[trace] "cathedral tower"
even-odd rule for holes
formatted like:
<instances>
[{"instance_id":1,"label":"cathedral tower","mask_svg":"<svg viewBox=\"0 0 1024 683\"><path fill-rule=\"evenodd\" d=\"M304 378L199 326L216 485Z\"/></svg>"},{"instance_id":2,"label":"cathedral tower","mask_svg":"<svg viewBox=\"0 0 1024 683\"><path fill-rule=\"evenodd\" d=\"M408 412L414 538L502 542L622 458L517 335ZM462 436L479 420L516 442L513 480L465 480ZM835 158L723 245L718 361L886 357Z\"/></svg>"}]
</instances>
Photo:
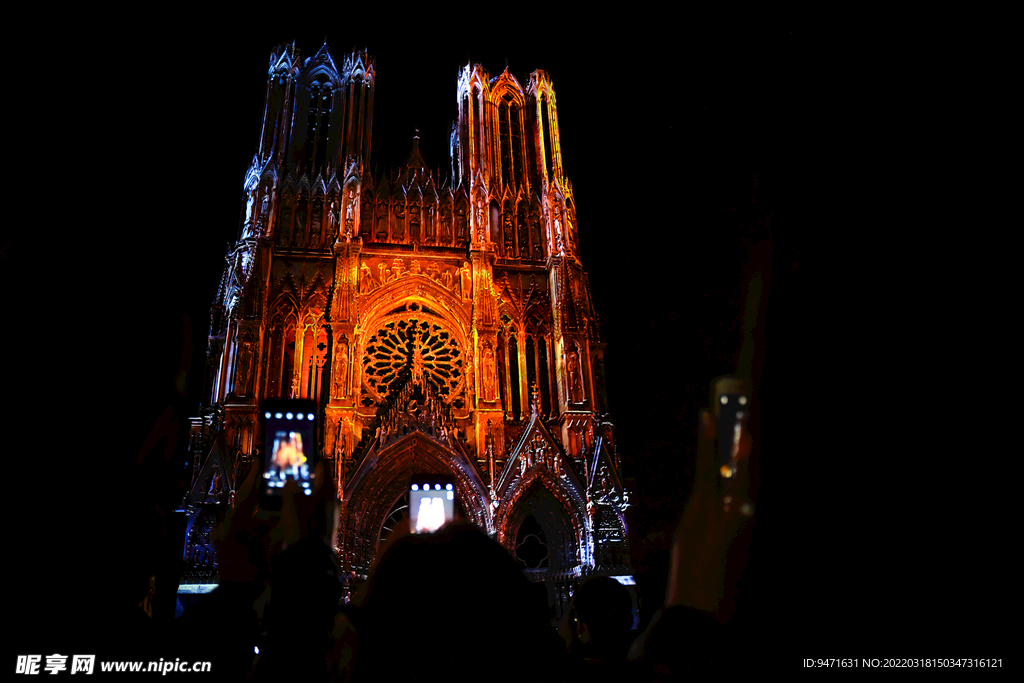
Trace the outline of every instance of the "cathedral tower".
<instances>
[{"instance_id":1,"label":"cathedral tower","mask_svg":"<svg viewBox=\"0 0 1024 683\"><path fill-rule=\"evenodd\" d=\"M192 425L193 484L185 505L191 518L185 546L186 584L214 582L216 565L208 535L259 450L257 408L265 398L309 398L321 406L319 448L343 498L337 558L348 578L365 579L382 539L407 510L406 490L412 473L441 473L454 477L457 508L511 551L533 580L546 582L556 612L565 605L575 584L588 574L629 575L624 514L628 502L603 398L603 346L579 249L573 190L562 170L554 87L544 71L533 71L523 85L506 69L494 79L477 63L459 69L456 85L458 118L452 128L450 165L443 175L427 166L415 137L409 155L397 173L373 175L369 170L375 71L372 57L358 51L336 61L326 45L304 61L293 43L271 53L262 128L256 154L244 181L244 210L212 309L204 406Z\"/></svg>"}]
</instances>

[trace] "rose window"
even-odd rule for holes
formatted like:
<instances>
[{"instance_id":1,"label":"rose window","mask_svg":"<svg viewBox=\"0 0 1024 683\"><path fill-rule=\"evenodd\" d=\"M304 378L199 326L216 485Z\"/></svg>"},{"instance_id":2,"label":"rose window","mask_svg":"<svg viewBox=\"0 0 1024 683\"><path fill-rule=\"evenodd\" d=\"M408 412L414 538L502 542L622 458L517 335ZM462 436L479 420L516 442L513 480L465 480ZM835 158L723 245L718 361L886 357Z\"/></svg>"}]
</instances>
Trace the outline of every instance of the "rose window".
<instances>
[{"instance_id":1,"label":"rose window","mask_svg":"<svg viewBox=\"0 0 1024 683\"><path fill-rule=\"evenodd\" d=\"M422 376L445 402L459 408L462 400L458 398L465 383L465 366L463 354L455 337L435 319L420 316L387 320L367 341L362 360L364 386L375 402L380 402L392 391L401 388L395 383L407 367L412 376Z\"/></svg>"}]
</instances>

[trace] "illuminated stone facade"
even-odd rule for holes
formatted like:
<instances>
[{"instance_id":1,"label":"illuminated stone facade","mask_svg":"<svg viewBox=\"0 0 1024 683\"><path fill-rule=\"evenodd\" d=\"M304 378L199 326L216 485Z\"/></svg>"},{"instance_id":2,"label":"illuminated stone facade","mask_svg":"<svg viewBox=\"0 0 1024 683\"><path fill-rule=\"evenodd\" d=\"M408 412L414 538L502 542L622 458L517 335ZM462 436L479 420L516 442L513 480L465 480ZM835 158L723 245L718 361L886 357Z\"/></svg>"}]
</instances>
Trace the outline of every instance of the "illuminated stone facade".
<instances>
[{"instance_id":1,"label":"illuminated stone facade","mask_svg":"<svg viewBox=\"0 0 1024 683\"><path fill-rule=\"evenodd\" d=\"M245 179L241 223L213 305L204 405L192 428L193 484L185 505L191 517L185 546L186 582L215 581L214 553L208 535L258 448L257 407L265 397L313 398L322 406L322 455L343 496L337 557L346 575L358 579L368 573L381 540L403 513L411 473L442 473L454 476L459 510L518 556L531 579L547 582L554 606L563 605L574 583L590 573L630 574L623 510L629 505L609 422L604 418L603 349L585 270L578 257L579 236L572 187L562 173L556 98L550 78L538 69L522 84L506 70L494 79L472 62L458 71L458 119L450 132L451 166L440 171L427 168L414 138L409 158L393 177L373 176L369 169L375 72L373 58L357 51L337 61L325 46L305 60L291 44L271 53L262 130L257 151Z\"/></svg>"}]
</instances>

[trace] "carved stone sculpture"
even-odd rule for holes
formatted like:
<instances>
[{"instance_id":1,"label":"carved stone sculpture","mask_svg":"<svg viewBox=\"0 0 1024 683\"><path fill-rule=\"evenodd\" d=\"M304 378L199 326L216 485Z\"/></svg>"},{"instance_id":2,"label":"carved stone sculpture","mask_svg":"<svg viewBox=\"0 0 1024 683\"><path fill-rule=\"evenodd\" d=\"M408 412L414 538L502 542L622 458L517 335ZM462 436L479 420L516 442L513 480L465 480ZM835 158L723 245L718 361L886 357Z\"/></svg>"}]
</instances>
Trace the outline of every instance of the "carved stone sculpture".
<instances>
[{"instance_id":1,"label":"carved stone sculpture","mask_svg":"<svg viewBox=\"0 0 1024 683\"><path fill-rule=\"evenodd\" d=\"M472 271L469 262L464 262L464 266L460 269L462 296L465 299L472 298Z\"/></svg>"},{"instance_id":2,"label":"carved stone sculpture","mask_svg":"<svg viewBox=\"0 0 1024 683\"><path fill-rule=\"evenodd\" d=\"M505 256L509 258L514 257L514 238L512 221L510 213L505 213L503 226L504 238Z\"/></svg>"},{"instance_id":3,"label":"carved stone sculpture","mask_svg":"<svg viewBox=\"0 0 1024 683\"><path fill-rule=\"evenodd\" d=\"M256 190L254 189L249 192L246 204L244 224L247 227L251 225L253 218L252 212L255 201Z\"/></svg>"},{"instance_id":4,"label":"carved stone sculpture","mask_svg":"<svg viewBox=\"0 0 1024 683\"><path fill-rule=\"evenodd\" d=\"M242 342L239 359L237 378L239 387L237 393L242 396L247 396L252 372L252 351L253 343L247 340Z\"/></svg>"},{"instance_id":5,"label":"carved stone sculpture","mask_svg":"<svg viewBox=\"0 0 1024 683\"><path fill-rule=\"evenodd\" d=\"M337 238L338 220L337 221L338 204L337 200L332 199L328 207L327 224L327 237L329 241Z\"/></svg>"},{"instance_id":6,"label":"carved stone sculpture","mask_svg":"<svg viewBox=\"0 0 1024 683\"><path fill-rule=\"evenodd\" d=\"M349 348L346 341L341 341L338 346L336 353L334 385L332 395L336 398L344 398L347 394L347 385L349 362Z\"/></svg>"},{"instance_id":7,"label":"carved stone sculpture","mask_svg":"<svg viewBox=\"0 0 1024 683\"><path fill-rule=\"evenodd\" d=\"M395 241L402 241L404 238L404 229L405 207L404 202L400 199L395 202L394 211L395 221L392 232L392 236Z\"/></svg>"},{"instance_id":8,"label":"carved stone sculpture","mask_svg":"<svg viewBox=\"0 0 1024 683\"><path fill-rule=\"evenodd\" d=\"M582 379L581 368L576 350L571 350L567 357L567 369L570 394L569 398L572 402L579 403L583 401Z\"/></svg>"},{"instance_id":9,"label":"carved stone sculpture","mask_svg":"<svg viewBox=\"0 0 1024 683\"><path fill-rule=\"evenodd\" d=\"M420 237L420 224L419 219L420 209L418 204L412 203L409 208L409 233L410 241L414 242L418 242Z\"/></svg>"},{"instance_id":10,"label":"carved stone sculpture","mask_svg":"<svg viewBox=\"0 0 1024 683\"><path fill-rule=\"evenodd\" d=\"M493 351L489 345L484 349L483 358L483 366L484 394L487 400L494 400L495 396L495 356Z\"/></svg>"},{"instance_id":11,"label":"carved stone sculpture","mask_svg":"<svg viewBox=\"0 0 1024 683\"><path fill-rule=\"evenodd\" d=\"M455 225L455 238L457 243L461 244L466 240L467 230L467 224L464 206L460 205L456 210Z\"/></svg>"},{"instance_id":12,"label":"carved stone sculpture","mask_svg":"<svg viewBox=\"0 0 1024 683\"><path fill-rule=\"evenodd\" d=\"M540 219L538 215L534 214L531 221L531 239L534 259L539 260L543 257L540 223Z\"/></svg>"},{"instance_id":13,"label":"carved stone sculpture","mask_svg":"<svg viewBox=\"0 0 1024 683\"><path fill-rule=\"evenodd\" d=\"M484 202L482 198L478 198L476 206L476 226L477 241L482 243L486 241L486 226L484 218L485 213L484 208Z\"/></svg>"}]
</instances>

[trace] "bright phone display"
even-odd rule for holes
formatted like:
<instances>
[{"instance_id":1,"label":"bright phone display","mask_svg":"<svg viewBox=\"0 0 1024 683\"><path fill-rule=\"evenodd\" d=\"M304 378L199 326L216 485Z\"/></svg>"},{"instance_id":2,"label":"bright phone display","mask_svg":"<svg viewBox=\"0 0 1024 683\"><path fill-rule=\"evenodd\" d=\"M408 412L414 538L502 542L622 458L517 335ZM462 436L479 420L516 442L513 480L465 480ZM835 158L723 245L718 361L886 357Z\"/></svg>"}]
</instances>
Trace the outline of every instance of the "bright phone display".
<instances>
[{"instance_id":1,"label":"bright phone display","mask_svg":"<svg viewBox=\"0 0 1024 683\"><path fill-rule=\"evenodd\" d=\"M454 518L454 486L452 478L439 475L419 475L412 478L409 495L410 527L411 533L429 533L437 530Z\"/></svg>"},{"instance_id":2,"label":"bright phone display","mask_svg":"<svg viewBox=\"0 0 1024 683\"><path fill-rule=\"evenodd\" d=\"M261 492L261 500L269 502L271 507L275 507L272 501L279 498L286 483L291 480L298 484L305 495L311 495L313 487L313 476L317 455L316 407L314 402L305 400L266 401L261 410L261 417L264 425Z\"/></svg>"}]
</instances>

